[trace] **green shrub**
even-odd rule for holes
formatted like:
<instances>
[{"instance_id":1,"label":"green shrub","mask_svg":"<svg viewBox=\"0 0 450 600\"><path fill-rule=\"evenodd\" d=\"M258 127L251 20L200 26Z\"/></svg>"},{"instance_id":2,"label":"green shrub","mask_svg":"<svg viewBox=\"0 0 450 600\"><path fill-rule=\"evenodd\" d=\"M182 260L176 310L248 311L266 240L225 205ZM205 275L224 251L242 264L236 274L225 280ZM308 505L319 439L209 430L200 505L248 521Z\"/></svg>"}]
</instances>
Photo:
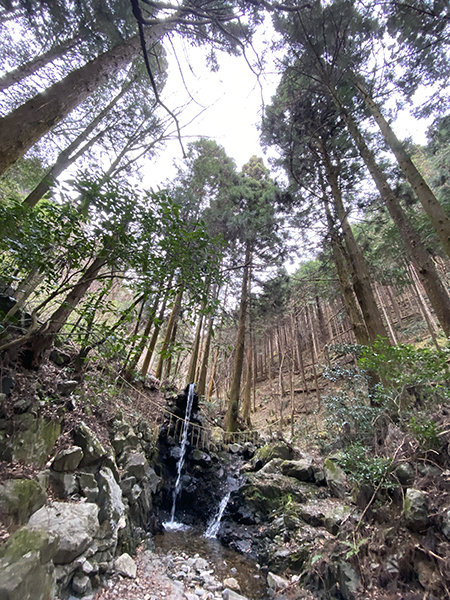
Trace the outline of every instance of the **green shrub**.
<instances>
[{"instance_id":1,"label":"green shrub","mask_svg":"<svg viewBox=\"0 0 450 600\"><path fill-rule=\"evenodd\" d=\"M339 463L346 472L351 480L358 484L369 484L374 487L380 486L381 489L390 489L394 484L388 477L391 470L392 463L392 459L380 456L375 456L371 455L371 450L358 442L348 445L340 458Z\"/></svg>"}]
</instances>

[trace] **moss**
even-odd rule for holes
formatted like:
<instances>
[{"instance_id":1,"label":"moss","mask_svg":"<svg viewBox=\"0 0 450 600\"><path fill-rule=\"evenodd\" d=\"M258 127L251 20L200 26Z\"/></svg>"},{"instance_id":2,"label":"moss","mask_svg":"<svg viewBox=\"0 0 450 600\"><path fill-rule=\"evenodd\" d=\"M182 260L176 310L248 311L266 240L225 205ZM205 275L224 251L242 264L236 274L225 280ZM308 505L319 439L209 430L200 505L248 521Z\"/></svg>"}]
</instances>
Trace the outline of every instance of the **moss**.
<instances>
[{"instance_id":1,"label":"moss","mask_svg":"<svg viewBox=\"0 0 450 600\"><path fill-rule=\"evenodd\" d=\"M17 523L22 524L28 519L30 515L41 507L45 502L46 496L43 490L37 481L28 479L19 479L15 480L9 480L0 486L0 510L13 518Z\"/></svg>"},{"instance_id":2,"label":"moss","mask_svg":"<svg viewBox=\"0 0 450 600\"><path fill-rule=\"evenodd\" d=\"M20 424L22 431L16 435L12 442L12 451L14 460L23 461L28 464L35 464L39 466L43 466L47 460L52 449L61 432L61 426L58 422L40 418L29 420L21 420Z\"/></svg>"},{"instance_id":3,"label":"moss","mask_svg":"<svg viewBox=\"0 0 450 600\"><path fill-rule=\"evenodd\" d=\"M30 552L39 552L41 557L41 562L46 562L48 558L49 545L53 543L46 532L38 530L34 530L24 527L11 536L5 544L0 547L0 559L4 559L10 563L17 561L26 554Z\"/></svg>"},{"instance_id":4,"label":"moss","mask_svg":"<svg viewBox=\"0 0 450 600\"><path fill-rule=\"evenodd\" d=\"M282 459L287 460L292 458L292 449L287 445L283 443L279 442L274 443L266 445L259 448L255 454L255 458L262 461L265 464L274 458L278 458Z\"/></svg>"}]
</instances>

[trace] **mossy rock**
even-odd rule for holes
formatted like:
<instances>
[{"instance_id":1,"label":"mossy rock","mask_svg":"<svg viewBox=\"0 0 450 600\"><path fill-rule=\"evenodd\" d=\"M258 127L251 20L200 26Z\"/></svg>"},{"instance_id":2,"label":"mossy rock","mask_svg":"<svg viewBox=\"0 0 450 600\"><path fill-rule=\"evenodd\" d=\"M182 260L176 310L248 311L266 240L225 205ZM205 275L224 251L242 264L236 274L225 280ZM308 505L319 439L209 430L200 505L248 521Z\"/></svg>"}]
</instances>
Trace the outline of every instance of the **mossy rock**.
<instances>
[{"instance_id":1,"label":"mossy rock","mask_svg":"<svg viewBox=\"0 0 450 600\"><path fill-rule=\"evenodd\" d=\"M41 563L49 562L55 555L58 548L57 537L44 530L39 530L23 527L10 536L6 543L0 546L0 559L12 563L18 560L29 552L38 552Z\"/></svg>"},{"instance_id":2,"label":"mossy rock","mask_svg":"<svg viewBox=\"0 0 450 600\"><path fill-rule=\"evenodd\" d=\"M254 459L255 462L259 461L264 465L273 459L277 458L285 460L291 460L294 456L294 452L293 448L289 444L282 442L275 442L261 447L256 451Z\"/></svg>"},{"instance_id":3,"label":"mossy rock","mask_svg":"<svg viewBox=\"0 0 450 600\"><path fill-rule=\"evenodd\" d=\"M10 443L11 449L12 459L41 467L45 465L52 450L61 432L61 426L59 422L54 421L43 418L34 418L32 415L24 414L17 419L18 431L14 435Z\"/></svg>"},{"instance_id":4,"label":"mossy rock","mask_svg":"<svg viewBox=\"0 0 450 600\"><path fill-rule=\"evenodd\" d=\"M12 479L4 482L0 487L0 512L9 516L12 521L19 525L24 524L33 513L43 506L46 500L46 495L39 483L37 481L29 479Z\"/></svg>"}]
</instances>

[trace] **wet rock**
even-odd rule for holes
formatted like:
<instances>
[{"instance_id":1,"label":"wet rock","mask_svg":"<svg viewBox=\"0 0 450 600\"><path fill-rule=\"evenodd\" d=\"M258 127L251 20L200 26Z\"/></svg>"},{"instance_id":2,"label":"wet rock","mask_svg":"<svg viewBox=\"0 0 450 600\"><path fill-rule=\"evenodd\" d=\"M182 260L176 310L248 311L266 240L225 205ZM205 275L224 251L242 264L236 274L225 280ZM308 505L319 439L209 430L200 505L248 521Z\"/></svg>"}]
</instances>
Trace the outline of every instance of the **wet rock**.
<instances>
[{"instance_id":1,"label":"wet rock","mask_svg":"<svg viewBox=\"0 0 450 600\"><path fill-rule=\"evenodd\" d=\"M74 441L82 450L84 455L80 465L82 466L95 464L107 455L107 451L98 439L94 432L83 422L73 432Z\"/></svg>"},{"instance_id":2,"label":"wet rock","mask_svg":"<svg viewBox=\"0 0 450 600\"><path fill-rule=\"evenodd\" d=\"M413 467L408 463L404 462L399 464L396 468L394 472L396 476L400 482L402 486L407 487L412 485L414 481L415 477L415 472Z\"/></svg>"},{"instance_id":3,"label":"wet rock","mask_svg":"<svg viewBox=\"0 0 450 600\"><path fill-rule=\"evenodd\" d=\"M9 517L14 522L19 525L24 524L33 513L44 505L46 499L46 495L37 481L28 479L12 479L6 481L0 485L0 512Z\"/></svg>"},{"instance_id":4,"label":"wet rock","mask_svg":"<svg viewBox=\"0 0 450 600\"><path fill-rule=\"evenodd\" d=\"M299 480L300 481L311 482L315 482L314 474L312 466L312 459L301 459L294 461L286 461L282 462L281 467L281 471L283 475L289 476Z\"/></svg>"},{"instance_id":5,"label":"wet rock","mask_svg":"<svg viewBox=\"0 0 450 600\"><path fill-rule=\"evenodd\" d=\"M332 458L328 457L324 463L324 471L327 484L332 494L338 498L345 499L347 496L348 487L347 480L345 473Z\"/></svg>"},{"instance_id":6,"label":"wet rock","mask_svg":"<svg viewBox=\"0 0 450 600\"><path fill-rule=\"evenodd\" d=\"M429 521L428 514L428 503L426 495L422 491L412 488L410 488L406 491L404 503L404 513L406 525L410 530L418 532L424 530L427 526Z\"/></svg>"},{"instance_id":7,"label":"wet rock","mask_svg":"<svg viewBox=\"0 0 450 600\"><path fill-rule=\"evenodd\" d=\"M289 581L282 577L271 572L269 572L267 576L267 583L270 589L275 592L279 592L285 589L289 586Z\"/></svg>"},{"instance_id":8,"label":"wet rock","mask_svg":"<svg viewBox=\"0 0 450 600\"><path fill-rule=\"evenodd\" d=\"M57 549L56 539L49 532L41 531L34 531L28 528L24 527L11 536L5 544L0 547L0 598L7 600L23 600L27 599L40 600L48 600L55 597L55 577L52 559Z\"/></svg>"},{"instance_id":9,"label":"wet rock","mask_svg":"<svg viewBox=\"0 0 450 600\"><path fill-rule=\"evenodd\" d=\"M57 453L52 463L52 469L57 472L74 471L79 465L83 457L83 452L80 446L72 446L71 447L64 449Z\"/></svg>"},{"instance_id":10,"label":"wet rock","mask_svg":"<svg viewBox=\"0 0 450 600\"><path fill-rule=\"evenodd\" d=\"M28 525L33 530L44 530L58 538L57 550L54 557L54 563L63 565L69 563L82 554L91 544L99 529L98 514L98 507L92 503L55 502L50 506L45 506L41 508L30 517Z\"/></svg>"},{"instance_id":11,"label":"wet rock","mask_svg":"<svg viewBox=\"0 0 450 600\"><path fill-rule=\"evenodd\" d=\"M120 556L114 561L114 570L121 575L132 579L136 578L137 571L137 567L135 562L129 554L125 553Z\"/></svg>"}]
</instances>

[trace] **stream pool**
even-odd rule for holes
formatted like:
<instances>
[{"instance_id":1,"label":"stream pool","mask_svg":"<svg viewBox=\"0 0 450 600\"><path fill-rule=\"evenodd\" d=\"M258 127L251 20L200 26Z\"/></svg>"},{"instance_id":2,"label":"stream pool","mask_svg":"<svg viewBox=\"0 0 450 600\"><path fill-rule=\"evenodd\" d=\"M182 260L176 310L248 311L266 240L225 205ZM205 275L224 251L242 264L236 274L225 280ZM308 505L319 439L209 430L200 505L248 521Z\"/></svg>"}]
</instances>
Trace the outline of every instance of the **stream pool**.
<instances>
[{"instance_id":1,"label":"stream pool","mask_svg":"<svg viewBox=\"0 0 450 600\"><path fill-rule=\"evenodd\" d=\"M254 561L224 546L216 538L205 538L202 533L192 528L185 530L167 530L163 533L155 535L154 540L156 551L163 554L178 553L183 552L192 557L197 554L209 562L217 578L222 581L226 578L233 577L238 581L241 589L241 594L250 600L263 600L267 598L265 574L259 569Z\"/></svg>"}]
</instances>

